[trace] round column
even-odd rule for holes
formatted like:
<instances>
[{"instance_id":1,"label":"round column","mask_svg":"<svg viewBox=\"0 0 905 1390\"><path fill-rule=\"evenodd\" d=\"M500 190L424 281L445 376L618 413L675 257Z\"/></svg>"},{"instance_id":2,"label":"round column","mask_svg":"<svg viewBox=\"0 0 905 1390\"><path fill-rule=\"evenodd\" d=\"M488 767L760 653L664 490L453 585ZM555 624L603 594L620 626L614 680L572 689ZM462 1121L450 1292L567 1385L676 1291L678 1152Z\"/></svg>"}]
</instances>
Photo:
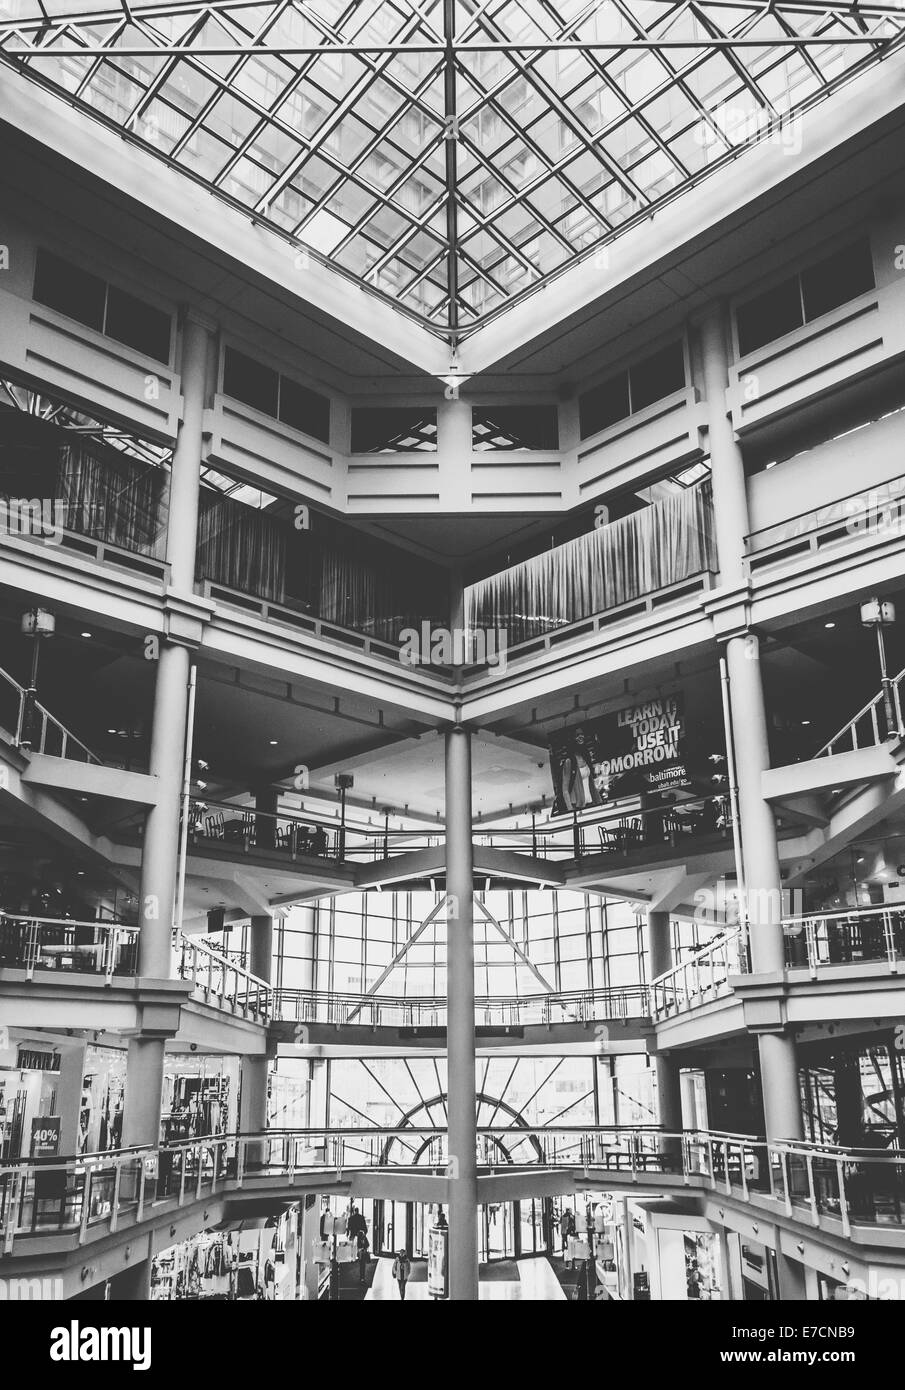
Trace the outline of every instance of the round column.
<instances>
[{"instance_id":1,"label":"round column","mask_svg":"<svg viewBox=\"0 0 905 1390\"><path fill-rule=\"evenodd\" d=\"M450 1300L476 1301L478 1297L476 1103L471 770L470 733L457 727L446 734L447 1006L449 1191L449 1246Z\"/></svg>"}]
</instances>

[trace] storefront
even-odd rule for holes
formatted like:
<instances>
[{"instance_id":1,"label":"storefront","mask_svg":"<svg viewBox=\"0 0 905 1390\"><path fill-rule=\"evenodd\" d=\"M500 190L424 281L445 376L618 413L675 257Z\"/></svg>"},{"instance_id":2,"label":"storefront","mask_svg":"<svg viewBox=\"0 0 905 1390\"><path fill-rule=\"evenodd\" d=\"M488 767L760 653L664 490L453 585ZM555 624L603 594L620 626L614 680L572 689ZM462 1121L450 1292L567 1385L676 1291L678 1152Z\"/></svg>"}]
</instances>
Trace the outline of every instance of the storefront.
<instances>
[{"instance_id":1,"label":"storefront","mask_svg":"<svg viewBox=\"0 0 905 1390\"><path fill-rule=\"evenodd\" d=\"M297 1203L278 1217L235 1223L224 1229L205 1231L189 1240L160 1252L152 1263L151 1298L156 1301L297 1301L300 1297L302 1270L300 1232L301 1208Z\"/></svg>"},{"instance_id":2,"label":"storefront","mask_svg":"<svg viewBox=\"0 0 905 1390\"><path fill-rule=\"evenodd\" d=\"M161 1136L165 1142L235 1132L238 1127L239 1079L240 1060L233 1056L173 1053L167 1055L164 1079Z\"/></svg>"}]
</instances>

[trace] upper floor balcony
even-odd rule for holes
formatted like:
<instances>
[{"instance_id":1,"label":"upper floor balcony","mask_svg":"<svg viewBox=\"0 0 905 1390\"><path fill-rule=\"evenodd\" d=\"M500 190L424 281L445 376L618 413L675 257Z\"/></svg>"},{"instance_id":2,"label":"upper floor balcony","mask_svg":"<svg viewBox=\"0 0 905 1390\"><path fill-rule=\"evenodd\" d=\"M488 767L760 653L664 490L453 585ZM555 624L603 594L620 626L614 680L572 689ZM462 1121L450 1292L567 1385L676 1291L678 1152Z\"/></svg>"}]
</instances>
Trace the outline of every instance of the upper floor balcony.
<instances>
[{"instance_id":1,"label":"upper floor balcony","mask_svg":"<svg viewBox=\"0 0 905 1390\"><path fill-rule=\"evenodd\" d=\"M788 917L783 920L785 966L779 982L752 973L749 935L741 926L731 928L651 982L650 995L653 1021L659 1026L708 1008L714 1027L738 1032L746 1027L745 1005L779 989L787 1022L805 1024L825 1019L896 1018L901 1015L901 983L905 961L905 909L894 905Z\"/></svg>"}]
</instances>

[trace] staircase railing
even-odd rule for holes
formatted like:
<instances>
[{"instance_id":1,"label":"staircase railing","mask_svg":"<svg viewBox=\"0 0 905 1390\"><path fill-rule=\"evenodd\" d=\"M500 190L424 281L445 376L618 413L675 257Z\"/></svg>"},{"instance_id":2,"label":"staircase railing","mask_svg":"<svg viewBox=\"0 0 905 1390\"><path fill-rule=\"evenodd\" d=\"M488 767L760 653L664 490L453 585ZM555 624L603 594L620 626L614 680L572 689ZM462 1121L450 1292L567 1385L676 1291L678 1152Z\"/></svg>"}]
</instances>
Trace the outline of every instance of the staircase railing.
<instances>
[{"instance_id":1,"label":"staircase railing","mask_svg":"<svg viewBox=\"0 0 905 1390\"><path fill-rule=\"evenodd\" d=\"M747 973L749 969L748 956L745 934L740 927L721 935L706 946L651 982L650 989L653 1018L666 1017L712 1001L725 989L730 975Z\"/></svg>"},{"instance_id":2,"label":"staircase railing","mask_svg":"<svg viewBox=\"0 0 905 1390\"><path fill-rule=\"evenodd\" d=\"M99 765L101 761L90 749L40 703L35 701L31 707L31 736L28 744L32 752ZM0 725L6 717L8 721L7 731L12 735L16 747L23 745L29 692L17 682L5 671L0 669Z\"/></svg>"},{"instance_id":3,"label":"staircase railing","mask_svg":"<svg viewBox=\"0 0 905 1390\"><path fill-rule=\"evenodd\" d=\"M886 728L885 693L881 690L832 738L818 750L814 757L828 756L838 753L882 745L888 738L900 733L904 729L901 693L901 687L905 677L905 668L889 681L890 694L897 728L891 731Z\"/></svg>"},{"instance_id":4,"label":"staircase railing","mask_svg":"<svg viewBox=\"0 0 905 1390\"><path fill-rule=\"evenodd\" d=\"M177 977L192 983L194 995L205 1002L262 1023L269 1022L272 1017L272 990L266 982L227 957L214 950L200 940L176 931L173 943L176 958Z\"/></svg>"}]
</instances>

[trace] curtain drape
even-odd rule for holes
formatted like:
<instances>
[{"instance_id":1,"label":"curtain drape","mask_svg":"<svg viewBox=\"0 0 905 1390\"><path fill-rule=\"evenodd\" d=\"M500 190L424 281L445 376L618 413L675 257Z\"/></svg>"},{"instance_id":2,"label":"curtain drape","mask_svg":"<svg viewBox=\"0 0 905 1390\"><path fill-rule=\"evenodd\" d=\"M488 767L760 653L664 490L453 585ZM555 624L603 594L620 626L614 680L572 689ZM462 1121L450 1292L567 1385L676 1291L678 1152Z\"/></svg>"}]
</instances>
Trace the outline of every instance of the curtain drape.
<instances>
[{"instance_id":1,"label":"curtain drape","mask_svg":"<svg viewBox=\"0 0 905 1390\"><path fill-rule=\"evenodd\" d=\"M59 451L55 497L63 504L63 524L65 529L161 559L165 548L167 490L169 475L164 469L123 456L94 442L73 440L65 443Z\"/></svg>"},{"instance_id":2,"label":"curtain drape","mask_svg":"<svg viewBox=\"0 0 905 1390\"><path fill-rule=\"evenodd\" d=\"M202 491L199 521L197 556L197 572L201 577L248 594L275 602L283 602L285 598L286 553L288 527L278 519L220 494Z\"/></svg>"},{"instance_id":3,"label":"curtain drape","mask_svg":"<svg viewBox=\"0 0 905 1390\"><path fill-rule=\"evenodd\" d=\"M710 483L687 489L466 588L466 622L469 630L506 630L510 646L630 601L715 566Z\"/></svg>"}]
</instances>

